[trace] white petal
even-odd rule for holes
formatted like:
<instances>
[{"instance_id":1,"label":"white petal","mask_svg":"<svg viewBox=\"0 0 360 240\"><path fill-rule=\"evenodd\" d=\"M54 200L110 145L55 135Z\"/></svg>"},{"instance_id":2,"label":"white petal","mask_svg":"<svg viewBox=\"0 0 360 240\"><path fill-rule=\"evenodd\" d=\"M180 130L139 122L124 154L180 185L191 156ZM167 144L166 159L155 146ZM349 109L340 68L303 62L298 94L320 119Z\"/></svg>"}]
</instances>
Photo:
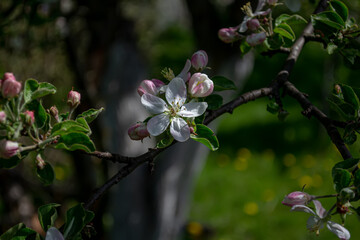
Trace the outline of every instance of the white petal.
<instances>
[{"instance_id":1,"label":"white petal","mask_svg":"<svg viewBox=\"0 0 360 240\"><path fill-rule=\"evenodd\" d=\"M191 62L188 58L183 69L180 74L175 77L178 77L184 79L182 80L186 82L187 80L187 76L189 71L191 67Z\"/></svg>"},{"instance_id":2,"label":"white petal","mask_svg":"<svg viewBox=\"0 0 360 240\"><path fill-rule=\"evenodd\" d=\"M304 205L294 205L291 209L290 211L296 211L309 213L315 215L316 215L314 211L308 207Z\"/></svg>"},{"instance_id":3,"label":"white petal","mask_svg":"<svg viewBox=\"0 0 360 240\"><path fill-rule=\"evenodd\" d=\"M54 227L50 227L46 233L46 235L45 240L64 240L64 238L60 231Z\"/></svg>"},{"instance_id":4,"label":"white petal","mask_svg":"<svg viewBox=\"0 0 360 240\"><path fill-rule=\"evenodd\" d=\"M185 83L182 78L175 77L177 78L172 79L170 83L168 84L168 88L166 89L166 93L165 95L167 100L169 104L175 108L180 107L185 103L187 95L186 91L186 87Z\"/></svg>"},{"instance_id":5,"label":"white petal","mask_svg":"<svg viewBox=\"0 0 360 240\"><path fill-rule=\"evenodd\" d=\"M191 102L186 104L185 104L177 114L178 115L184 117L196 117L202 115L205 111L208 106L209 105L205 102Z\"/></svg>"},{"instance_id":6,"label":"white petal","mask_svg":"<svg viewBox=\"0 0 360 240\"><path fill-rule=\"evenodd\" d=\"M160 98L151 94L146 93L144 94L143 94L141 98L141 102L146 109L151 113L153 114L157 114L165 112L168 109L167 106L166 102Z\"/></svg>"},{"instance_id":7,"label":"white petal","mask_svg":"<svg viewBox=\"0 0 360 240\"><path fill-rule=\"evenodd\" d=\"M180 142L183 142L187 140L190 136L190 129L187 123L181 118L179 118L175 117L174 119L173 117L170 127L170 132L174 139Z\"/></svg>"},{"instance_id":8,"label":"white petal","mask_svg":"<svg viewBox=\"0 0 360 240\"><path fill-rule=\"evenodd\" d=\"M247 22L252 18L250 18L247 16L245 16L244 19L241 24L239 30L240 33L246 32L248 28L247 26Z\"/></svg>"},{"instance_id":9,"label":"white petal","mask_svg":"<svg viewBox=\"0 0 360 240\"><path fill-rule=\"evenodd\" d=\"M330 221L327 222L327 227L328 229L339 237L339 239L343 240L347 240L350 239L350 232L345 228L341 225L337 223Z\"/></svg>"},{"instance_id":10,"label":"white petal","mask_svg":"<svg viewBox=\"0 0 360 240\"><path fill-rule=\"evenodd\" d=\"M309 231L316 231L322 228L323 228L323 223L319 217L315 216L310 216L307 221L307 222L306 226Z\"/></svg>"},{"instance_id":11,"label":"white petal","mask_svg":"<svg viewBox=\"0 0 360 240\"><path fill-rule=\"evenodd\" d=\"M318 200L313 200L313 202L315 206L316 213L320 218L324 218L326 215L326 209L323 208L321 204Z\"/></svg>"},{"instance_id":12,"label":"white petal","mask_svg":"<svg viewBox=\"0 0 360 240\"><path fill-rule=\"evenodd\" d=\"M153 117L147 122L147 129L151 136L157 136L159 135L165 131L169 125L170 121L169 115L168 115L164 113Z\"/></svg>"}]
</instances>

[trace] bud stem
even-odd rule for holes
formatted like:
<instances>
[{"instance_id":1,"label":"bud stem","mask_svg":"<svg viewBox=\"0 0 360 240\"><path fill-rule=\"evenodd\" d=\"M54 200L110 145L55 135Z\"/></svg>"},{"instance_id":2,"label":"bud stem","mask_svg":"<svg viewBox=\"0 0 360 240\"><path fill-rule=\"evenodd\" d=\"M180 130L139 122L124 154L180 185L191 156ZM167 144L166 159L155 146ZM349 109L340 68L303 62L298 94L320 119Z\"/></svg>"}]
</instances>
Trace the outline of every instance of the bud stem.
<instances>
[{"instance_id":1,"label":"bud stem","mask_svg":"<svg viewBox=\"0 0 360 240\"><path fill-rule=\"evenodd\" d=\"M337 197L339 195L337 194L332 194L330 195L326 195L318 196L314 196L313 200L314 199L327 198L333 197Z\"/></svg>"}]
</instances>

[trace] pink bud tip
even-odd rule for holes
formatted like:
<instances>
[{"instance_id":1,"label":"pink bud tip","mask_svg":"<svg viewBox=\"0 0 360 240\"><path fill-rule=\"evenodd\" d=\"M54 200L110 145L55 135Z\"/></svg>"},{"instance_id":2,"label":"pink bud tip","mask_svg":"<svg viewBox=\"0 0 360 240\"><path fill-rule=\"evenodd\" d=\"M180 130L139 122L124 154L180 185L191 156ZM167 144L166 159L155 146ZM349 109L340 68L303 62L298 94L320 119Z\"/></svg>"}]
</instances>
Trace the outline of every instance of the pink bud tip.
<instances>
[{"instance_id":1,"label":"pink bud tip","mask_svg":"<svg viewBox=\"0 0 360 240\"><path fill-rule=\"evenodd\" d=\"M79 92L71 90L68 94L67 104L72 108L73 108L77 107L80 103L81 98L81 94Z\"/></svg>"},{"instance_id":2,"label":"pink bud tip","mask_svg":"<svg viewBox=\"0 0 360 240\"><path fill-rule=\"evenodd\" d=\"M191 59L191 63L194 69L198 71L200 71L204 69L207 65L208 61L208 57L207 53L203 50L199 50L192 55Z\"/></svg>"},{"instance_id":3,"label":"pink bud tip","mask_svg":"<svg viewBox=\"0 0 360 240\"><path fill-rule=\"evenodd\" d=\"M293 192L284 197L284 199L281 203L287 206L291 206L291 207L295 205L304 205L308 204L312 199L313 201L313 196L310 195L304 192L297 191Z\"/></svg>"}]
</instances>

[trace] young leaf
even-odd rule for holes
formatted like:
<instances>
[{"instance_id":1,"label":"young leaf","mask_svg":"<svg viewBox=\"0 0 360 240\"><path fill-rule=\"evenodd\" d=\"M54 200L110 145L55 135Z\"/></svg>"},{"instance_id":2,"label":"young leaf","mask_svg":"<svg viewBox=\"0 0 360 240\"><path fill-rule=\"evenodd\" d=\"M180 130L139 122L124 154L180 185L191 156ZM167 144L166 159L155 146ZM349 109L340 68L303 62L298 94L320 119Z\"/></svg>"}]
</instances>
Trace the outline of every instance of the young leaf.
<instances>
[{"instance_id":1,"label":"young leaf","mask_svg":"<svg viewBox=\"0 0 360 240\"><path fill-rule=\"evenodd\" d=\"M336 50L337 48L338 50L338 46L335 44L331 42L327 45L327 49L326 49L329 55L333 54Z\"/></svg>"},{"instance_id":2,"label":"young leaf","mask_svg":"<svg viewBox=\"0 0 360 240\"><path fill-rule=\"evenodd\" d=\"M47 119L47 114L45 109L42 105L38 100L34 100L28 103L27 102L27 106L28 110L33 111L34 111L35 121L36 125L38 128L42 128L45 124Z\"/></svg>"},{"instance_id":3,"label":"young leaf","mask_svg":"<svg viewBox=\"0 0 360 240\"><path fill-rule=\"evenodd\" d=\"M99 114L103 111L104 111L104 108L99 108L101 109L90 109L78 115L77 118L83 118L88 122L86 123L90 123L95 119L96 119Z\"/></svg>"},{"instance_id":4,"label":"young leaf","mask_svg":"<svg viewBox=\"0 0 360 240\"><path fill-rule=\"evenodd\" d=\"M332 175L333 179L336 172L337 169L343 169L351 171L358 165L359 161L359 159L357 158L350 158L343 161L336 163L332 169Z\"/></svg>"},{"instance_id":5,"label":"young leaf","mask_svg":"<svg viewBox=\"0 0 360 240\"><path fill-rule=\"evenodd\" d=\"M236 86L235 86L234 82L224 77L220 76L215 76L210 79L213 81L214 85L214 91L234 90L236 90Z\"/></svg>"},{"instance_id":6,"label":"young leaf","mask_svg":"<svg viewBox=\"0 0 360 240\"><path fill-rule=\"evenodd\" d=\"M38 216L40 224L45 232L51 227L54 226L55 221L57 218L57 212L56 208L62 205L55 203L51 203L39 207L38 210Z\"/></svg>"},{"instance_id":7,"label":"young leaf","mask_svg":"<svg viewBox=\"0 0 360 240\"><path fill-rule=\"evenodd\" d=\"M306 24L307 22L304 18L299 15L296 14L294 15L283 14L276 18L275 23L275 27L279 26L280 24L285 23L289 25Z\"/></svg>"},{"instance_id":8,"label":"young leaf","mask_svg":"<svg viewBox=\"0 0 360 240\"><path fill-rule=\"evenodd\" d=\"M55 94L56 92L56 88L52 84L44 82L39 84L37 80L33 79L30 79L26 80L24 88L24 97L25 103L28 103L35 99L51 94Z\"/></svg>"},{"instance_id":9,"label":"young leaf","mask_svg":"<svg viewBox=\"0 0 360 240\"><path fill-rule=\"evenodd\" d=\"M0 169L3 168L10 169L18 165L20 162L22 158L19 158L18 156L14 156L8 159L0 158Z\"/></svg>"},{"instance_id":10,"label":"young leaf","mask_svg":"<svg viewBox=\"0 0 360 240\"><path fill-rule=\"evenodd\" d=\"M172 143L174 139L170 134L166 133L164 137L157 143L156 148L164 148L168 146Z\"/></svg>"},{"instance_id":11,"label":"young leaf","mask_svg":"<svg viewBox=\"0 0 360 240\"><path fill-rule=\"evenodd\" d=\"M24 228L25 228L25 224L24 223L20 223L16 225L7 230L7 231L0 236L0 240L10 240L14 239L15 235L16 237L17 232Z\"/></svg>"},{"instance_id":12,"label":"young leaf","mask_svg":"<svg viewBox=\"0 0 360 240\"><path fill-rule=\"evenodd\" d=\"M337 13L330 11L325 11L311 16L312 20L323 23L324 24L332 28L339 30L345 27L345 23L343 19Z\"/></svg>"},{"instance_id":13,"label":"young leaf","mask_svg":"<svg viewBox=\"0 0 360 240\"><path fill-rule=\"evenodd\" d=\"M87 134L91 131L89 127L86 123L86 121L82 118L78 119L76 120L78 121L68 120L55 124L52 130L51 135L52 136L56 136L61 135L59 136L73 132L81 132Z\"/></svg>"},{"instance_id":14,"label":"young leaf","mask_svg":"<svg viewBox=\"0 0 360 240\"><path fill-rule=\"evenodd\" d=\"M347 187L350 185L351 179L351 173L348 171L344 169L335 169L333 175L333 179L335 190L339 193L342 189Z\"/></svg>"},{"instance_id":15,"label":"young leaf","mask_svg":"<svg viewBox=\"0 0 360 240\"><path fill-rule=\"evenodd\" d=\"M43 169L37 168L36 167L36 171L37 175L42 183L46 185L50 185L54 181L55 175L54 171L52 167L49 162L44 162L46 163Z\"/></svg>"},{"instance_id":16,"label":"young leaf","mask_svg":"<svg viewBox=\"0 0 360 240\"><path fill-rule=\"evenodd\" d=\"M219 95L217 94L213 94L209 96L204 99L204 101L208 103L208 108L206 109L211 110L215 110L222 106L223 102L223 98Z\"/></svg>"},{"instance_id":17,"label":"young leaf","mask_svg":"<svg viewBox=\"0 0 360 240\"><path fill-rule=\"evenodd\" d=\"M359 111L359 104L360 106L359 100L357 96L351 87L346 85L341 85L342 93L343 93L344 101L350 104L356 111L356 114L358 109Z\"/></svg>"},{"instance_id":18,"label":"young leaf","mask_svg":"<svg viewBox=\"0 0 360 240\"><path fill-rule=\"evenodd\" d=\"M64 238L68 240L75 239L81 232L85 225L91 221L94 216L94 215L91 211L85 210L81 203L77 205L68 210L66 214L66 220L64 230Z\"/></svg>"},{"instance_id":19,"label":"young leaf","mask_svg":"<svg viewBox=\"0 0 360 240\"><path fill-rule=\"evenodd\" d=\"M330 5L331 9L341 16L341 18L344 20L342 21L347 21L348 17L349 11L347 7L343 2L336 0L332 0L330 3Z\"/></svg>"},{"instance_id":20,"label":"young leaf","mask_svg":"<svg viewBox=\"0 0 360 240\"><path fill-rule=\"evenodd\" d=\"M82 150L89 153L95 151L95 147L93 142L91 140L86 134L79 132L71 132L67 134L62 134L55 148L61 149L65 149L69 151Z\"/></svg>"},{"instance_id":21,"label":"young leaf","mask_svg":"<svg viewBox=\"0 0 360 240\"><path fill-rule=\"evenodd\" d=\"M329 99L328 101L331 108L335 111L344 119L348 121L354 120L356 119L356 115L355 111L350 104L343 102L345 103L336 103L333 101Z\"/></svg>"},{"instance_id":22,"label":"young leaf","mask_svg":"<svg viewBox=\"0 0 360 240\"><path fill-rule=\"evenodd\" d=\"M191 134L190 137L194 140L199 142L203 144L210 149L210 150L215 151L219 148L219 144L218 140L216 136L212 130L206 126L201 124L197 124L196 127L196 132L195 134Z\"/></svg>"},{"instance_id":23,"label":"young leaf","mask_svg":"<svg viewBox=\"0 0 360 240\"><path fill-rule=\"evenodd\" d=\"M280 35L293 41L295 40L295 34L292 29L289 25L285 23L281 23L273 30L274 32L279 34Z\"/></svg>"},{"instance_id":24,"label":"young leaf","mask_svg":"<svg viewBox=\"0 0 360 240\"><path fill-rule=\"evenodd\" d=\"M267 111L271 113L272 114L276 114L278 113L280 109L279 105L275 102L270 102L272 103L267 104Z\"/></svg>"},{"instance_id":25,"label":"young leaf","mask_svg":"<svg viewBox=\"0 0 360 240\"><path fill-rule=\"evenodd\" d=\"M241 40L240 48L241 56L243 56L251 50L253 48L246 42L248 41L243 40L242 42Z\"/></svg>"},{"instance_id":26,"label":"young leaf","mask_svg":"<svg viewBox=\"0 0 360 240\"><path fill-rule=\"evenodd\" d=\"M359 192L360 188L360 170L357 170L354 175L354 185L358 190Z\"/></svg>"},{"instance_id":27,"label":"young leaf","mask_svg":"<svg viewBox=\"0 0 360 240\"><path fill-rule=\"evenodd\" d=\"M270 49L279 49L282 45L283 47L284 42L283 37L279 35L281 34L276 33L271 36L266 38L265 43L266 46Z\"/></svg>"}]
</instances>

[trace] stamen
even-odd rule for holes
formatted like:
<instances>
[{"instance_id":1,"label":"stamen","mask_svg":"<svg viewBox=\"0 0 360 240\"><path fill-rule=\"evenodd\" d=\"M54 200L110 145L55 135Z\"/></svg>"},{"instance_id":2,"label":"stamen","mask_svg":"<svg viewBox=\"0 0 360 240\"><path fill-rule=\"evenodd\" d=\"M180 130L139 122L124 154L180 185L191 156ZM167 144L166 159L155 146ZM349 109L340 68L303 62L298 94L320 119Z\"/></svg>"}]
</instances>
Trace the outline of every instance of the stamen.
<instances>
[{"instance_id":1,"label":"stamen","mask_svg":"<svg viewBox=\"0 0 360 240\"><path fill-rule=\"evenodd\" d=\"M246 3L242 8L241 6L241 10L245 13L244 14L250 17L254 16L253 15L252 7L251 6L250 2Z\"/></svg>"}]
</instances>

